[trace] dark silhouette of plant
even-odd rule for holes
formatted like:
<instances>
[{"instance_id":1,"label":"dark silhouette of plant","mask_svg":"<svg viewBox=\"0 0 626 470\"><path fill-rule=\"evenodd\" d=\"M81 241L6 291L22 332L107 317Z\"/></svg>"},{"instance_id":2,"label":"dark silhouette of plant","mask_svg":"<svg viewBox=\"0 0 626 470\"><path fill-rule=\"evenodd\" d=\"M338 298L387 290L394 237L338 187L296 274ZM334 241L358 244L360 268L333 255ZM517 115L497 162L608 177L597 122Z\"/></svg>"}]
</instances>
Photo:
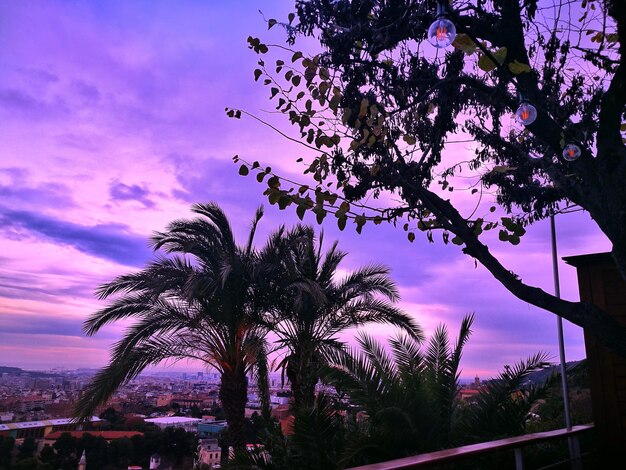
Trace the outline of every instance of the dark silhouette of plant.
<instances>
[{"instance_id":1,"label":"dark silhouette of plant","mask_svg":"<svg viewBox=\"0 0 626 470\"><path fill-rule=\"evenodd\" d=\"M456 344L450 345L447 329L444 325L438 327L423 351L419 340L406 336L399 336L389 341L390 353L381 345L364 333L357 338L361 351L338 352L333 358L324 380L335 387L338 392L346 394L359 413L355 422L356 429L350 433L343 461L353 465L391 459L412 454L436 450L450 446L458 423L457 411L459 383L459 366L463 348L471 333L473 315L468 315L463 319Z\"/></svg>"},{"instance_id":2,"label":"dark silhouette of plant","mask_svg":"<svg viewBox=\"0 0 626 470\"><path fill-rule=\"evenodd\" d=\"M486 384L477 398L475 405L465 409L466 413L463 434L472 441L477 442L525 434L528 425L532 420L531 412L534 405L547 396L550 388L559 377L555 374L543 383L537 384L528 381L530 374L549 366L547 354L539 353L517 363L513 367L505 366L504 371Z\"/></svg>"},{"instance_id":3,"label":"dark silhouette of plant","mask_svg":"<svg viewBox=\"0 0 626 470\"><path fill-rule=\"evenodd\" d=\"M287 32L287 45L270 46L251 36L248 47L261 56L253 77L268 86L277 109L295 128L295 139L314 154L303 163L303 173L313 177L300 183L276 174L259 162L242 162L241 175L252 173L265 185L269 202L283 208L292 205L300 217L310 210L320 223L330 213L342 230L349 220L360 234L364 225L389 222L404 228L410 242L422 231L431 243L437 233L481 264L517 298L556 314L587 330L612 350L626 357L626 330L603 310L589 303L566 301L525 283L487 247L498 240L517 246L529 225L572 202L585 210L611 243L613 259L626 278L626 147L624 142L626 95L626 10L622 0L567 2L496 0L489 2L452 2L448 12L457 29L456 41L447 49L434 49L427 41L427 31L437 15L437 1L405 1L297 0L288 23L270 19L267 27L282 25ZM526 100L537 109L536 121L516 124L515 111ZM296 40L303 36L317 39L321 50L309 55L295 48ZM472 142L472 151L460 153L459 142ZM241 118L245 111L228 109L228 116ZM570 143L579 147L580 159L568 151ZM266 56L270 49L281 55L274 61ZM495 212L498 204L507 214Z\"/></svg>"},{"instance_id":4,"label":"dark silhouette of plant","mask_svg":"<svg viewBox=\"0 0 626 470\"><path fill-rule=\"evenodd\" d=\"M15 439L11 437L7 436L0 436L0 468L9 468L11 463L12 457L12 453L15 446Z\"/></svg>"},{"instance_id":5,"label":"dark silhouette of plant","mask_svg":"<svg viewBox=\"0 0 626 470\"><path fill-rule=\"evenodd\" d=\"M345 426L343 418L337 411L336 403L328 396L320 394L311 407L296 409L294 413L293 432L289 437L284 436L280 428L276 423L268 428L262 439L263 445L251 451L238 452L228 465L228 469L282 470L286 469L319 470L330 470L342 468L342 456L344 449L348 430Z\"/></svg>"},{"instance_id":6,"label":"dark silhouette of plant","mask_svg":"<svg viewBox=\"0 0 626 470\"><path fill-rule=\"evenodd\" d=\"M326 365L329 354L343 348L343 344L336 336L343 331L369 323L386 323L400 327L415 338L422 338L421 330L411 317L392 305L398 298L397 288L389 275L389 269L381 265L368 265L353 272L341 279L337 279L339 266L347 253L339 250L335 241L324 254L322 232L317 242L313 227L298 226L286 236L288 254L281 256L284 268L282 298L277 317L279 321L272 325L272 332L277 336L276 347L287 351L277 367L286 373L292 390L296 409L312 407L316 385L320 377L321 369Z\"/></svg>"},{"instance_id":7,"label":"dark silhouette of plant","mask_svg":"<svg viewBox=\"0 0 626 470\"><path fill-rule=\"evenodd\" d=\"M252 371L259 357L265 357L264 333L261 318L274 292L272 271L282 233L280 229L260 251L254 248L254 236L263 212L259 208L252 222L246 246L237 246L229 221L224 213L215 203L195 204L192 209L199 217L171 222L165 232L155 233L151 240L154 249L163 253L141 271L121 276L99 288L97 292L100 299L116 298L106 307L90 316L84 325L85 332L92 336L108 323L128 319L136 320L113 348L110 363L94 377L76 406L76 415L83 418L90 415L97 406L106 402L120 385L135 377L148 366L167 360L197 359L221 372L220 399L228 424L230 444L241 447L245 419L244 414L248 386L246 374Z\"/></svg>"}]
</instances>

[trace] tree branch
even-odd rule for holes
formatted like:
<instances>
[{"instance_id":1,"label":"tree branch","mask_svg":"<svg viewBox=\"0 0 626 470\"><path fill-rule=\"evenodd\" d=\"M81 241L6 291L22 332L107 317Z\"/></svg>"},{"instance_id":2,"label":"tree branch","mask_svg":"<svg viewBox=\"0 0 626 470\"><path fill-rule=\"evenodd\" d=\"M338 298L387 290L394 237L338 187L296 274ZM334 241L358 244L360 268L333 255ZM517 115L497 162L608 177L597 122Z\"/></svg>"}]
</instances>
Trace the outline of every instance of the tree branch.
<instances>
[{"instance_id":1,"label":"tree branch","mask_svg":"<svg viewBox=\"0 0 626 470\"><path fill-rule=\"evenodd\" d=\"M413 185L410 180L404 180L404 189L413 192L432 213L439 218L448 221L448 229L463 240L466 246L463 251L477 260L508 290L519 299L552 312L588 331L595 336L604 344L620 355L626 358L626 330L604 311L592 304L579 302L570 302L551 295L539 288L525 284L511 271L505 268L490 252L487 246L482 243L467 222L451 204L433 192L423 187Z\"/></svg>"}]
</instances>

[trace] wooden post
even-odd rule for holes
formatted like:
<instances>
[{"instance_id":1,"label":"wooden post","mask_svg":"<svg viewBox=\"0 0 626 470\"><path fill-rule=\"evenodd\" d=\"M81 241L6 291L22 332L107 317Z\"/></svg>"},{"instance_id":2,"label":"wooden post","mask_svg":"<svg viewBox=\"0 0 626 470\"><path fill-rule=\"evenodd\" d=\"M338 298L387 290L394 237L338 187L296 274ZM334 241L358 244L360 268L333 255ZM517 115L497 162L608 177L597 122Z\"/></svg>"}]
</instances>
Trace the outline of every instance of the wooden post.
<instances>
[{"instance_id":1,"label":"wooden post","mask_svg":"<svg viewBox=\"0 0 626 470\"><path fill-rule=\"evenodd\" d=\"M626 359L611 352L585 330L584 334L588 365L590 388L595 427L598 437L599 455L626 458ZM626 282L621 276L610 254L600 253L563 258L567 263L577 268L580 297L581 301L593 303L604 310L621 324L626 326Z\"/></svg>"}]
</instances>

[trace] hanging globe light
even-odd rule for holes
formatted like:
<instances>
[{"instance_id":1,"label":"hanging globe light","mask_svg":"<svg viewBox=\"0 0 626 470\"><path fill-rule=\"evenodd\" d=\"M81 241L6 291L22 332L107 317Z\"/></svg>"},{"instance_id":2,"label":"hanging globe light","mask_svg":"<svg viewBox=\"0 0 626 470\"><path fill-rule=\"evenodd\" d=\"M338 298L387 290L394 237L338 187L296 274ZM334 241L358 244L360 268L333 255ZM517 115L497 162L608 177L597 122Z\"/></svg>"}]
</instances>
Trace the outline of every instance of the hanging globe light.
<instances>
[{"instance_id":1,"label":"hanging globe light","mask_svg":"<svg viewBox=\"0 0 626 470\"><path fill-rule=\"evenodd\" d=\"M526 101L522 101L515 114L518 122L523 125L527 126L531 124L536 120L537 116L537 111L535 107L530 103Z\"/></svg>"},{"instance_id":2,"label":"hanging globe light","mask_svg":"<svg viewBox=\"0 0 626 470\"><path fill-rule=\"evenodd\" d=\"M581 156L581 149L576 145L571 143L566 145L563 151L563 158L568 161L573 161L577 159Z\"/></svg>"},{"instance_id":3,"label":"hanging globe light","mask_svg":"<svg viewBox=\"0 0 626 470\"><path fill-rule=\"evenodd\" d=\"M428 32L428 40L435 48L446 48L453 42L456 36L456 26L447 18L445 1L438 1L436 20L430 25Z\"/></svg>"}]
</instances>

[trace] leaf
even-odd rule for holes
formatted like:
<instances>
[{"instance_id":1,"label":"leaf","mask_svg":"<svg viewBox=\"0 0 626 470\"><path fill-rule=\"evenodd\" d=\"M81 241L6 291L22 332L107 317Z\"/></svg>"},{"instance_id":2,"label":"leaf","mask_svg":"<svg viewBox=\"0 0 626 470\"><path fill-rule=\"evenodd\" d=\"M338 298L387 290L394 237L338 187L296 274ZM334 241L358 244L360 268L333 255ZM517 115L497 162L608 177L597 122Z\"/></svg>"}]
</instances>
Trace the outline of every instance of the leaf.
<instances>
[{"instance_id":1,"label":"leaf","mask_svg":"<svg viewBox=\"0 0 626 470\"><path fill-rule=\"evenodd\" d=\"M506 173L508 172L517 170L517 167L516 167L497 165L488 173Z\"/></svg>"},{"instance_id":2,"label":"leaf","mask_svg":"<svg viewBox=\"0 0 626 470\"><path fill-rule=\"evenodd\" d=\"M258 69L255 69L254 71L254 75L255 81L259 81L258 80L262 74L262 70Z\"/></svg>"},{"instance_id":3,"label":"leaf","mask_svg":"<svg viewBox=\"0 0 626 470\"><path fill-rule=\"evenodd\" d=\"M283 210L293 202L292 198L289 196L284 194L283 193L278 200L279 210Z\"/></svg>"},{"instance_id":4,"label":"leaf","mask_svg":"<svg viewBox=\"0 0 626 470\"><path fill-rule=\"evenodd\" d=\"M413 232L409 232L407 235L408 240L412 243L414 242L415 238L415 233Z\"/></svg>"},{"instance_id":5,"label":"leaf","mask_svg":"<svg viewBox=\"0 0 626 470\"><path fill-rule=\"evenodd\" d=\"M415 137L412 136L407 134L405 134L403 135L403 139L407 144L411 145L415 145L416 141Z\"/></svg>"},{"instance_id":6,"label":"leaf","mask_svg":"<svg viewBox=\"0 0 626 470\"><path fill-rule=\"evenodd\" d=\"M243 163L239 169L239 175L243 176L247 176L249 174L249 170L247 166L244 164Z\"/></svg>"},{"instance_id":7,"label":"leaf","mask_svg":"<svg viewBox=\"0 0 626 470\"><path fill-rule=\"evenodd\" d=\"M272 28L273 26L277 24L277 20L273 19L269 19L268 22L268 30Z\"/></svg>"},{"instance_id":8,"label":"leaf","mask_svg":"<svg viewBox=\"0 0 626 470\"><path fill-rule=\"evenodd\" d=\"M469 55L475 52L477 48L477 46L473 40L466 34L461 33L456 35L455 40L451 43L454 47Z\"/></svg>"},{"instance_id":9,"label":"leaf","mask_svg":"<svg viewBox=\"0 0 626 470\"><path fill-rule=\"evenodd\" d=\"M362 230L362 228L365 224L366 223L366 219L364 215L357 215L354 220L357 225L356 229L357 233L361 234Z\"/></svg>"},{"instance_id":10,"label":"leaf","mask_svg":"<svg viewBox=\"0 0 626 470\"><path fill-rule=\"evenodd\" d=\"M275 175L268 179L267 183L268 187L273 188L278 188L280 185L280 181L278 177Z\"/></svg>"},{"instance_id":11,"label":"leaf","mask_svg":"<svg viewBox=\"0 0 626 470\"><path fill-rule=\"evenodd\" d=\"M322 224L323 221L327 214L327 212L325 209L321 208L317 210L314 210L312 211L316 213L316 219L318 224Z\"/></svg>"},{"instance_id":12,"label":"leaf","mask_svg":"<svg viewBox=\"0 0 626 470\"><path fill-rule=\"evenodd\" d=\"M531 71L531 67L527 64L522 63L517 60L512 61L514 62L509 63L509 69L513 74L518 75L522 73L526 73Z\"/></svg>"},{"instance_id":13,"label":"leaf","mask_svg":"<svg viewBox=\"0 0 626 470\"><path fill-rule=\"evenodd\" d=\"M491 54L496 60L499 63L497 64L493 62L491 58L484 54L481 55L478 61L478 67L485 72L489 72L495 69L497 65L503 63L506 57L507 51L507 47L502 47L495 52Z\"/></svg>"},{"instance_id":14,"label":"leaf","mask_svg":"<svg viewBox=\"0 0 626 470\"><path fill-rule=\"evenodd\" d=\"M452 243L459 246L462 245L463 245L464 241L458 236L455 236L450 240L451 242Z\"/></svg>"},{"instance_id":15,"label":"leaf","mask_svg":"<svg viewBox=\"0 0 626 470\"><path fill-rule=\"evenodd\" d=\"M308 84L310 82L315 78L316 74L316 68L314 67L307 67L304 73L305 80L306 80Z\"/></svg>"},{"instance_id":16,"label":"leaf","mask_svg":"<svg viewBox=\"0 0 626 470\"><path fill-rule=\"evenodd\" d=\"M347 218L345 215L345 214L337 218L337 220L338 228L342 231L345 229Z\"/></svg>"},{"instance_id":17,"label":"leaf","mask_svg":"<svg viewBox=\"0 0 626 470\"><path fill-rule=\"evenodd\" d=\"M307 208L304 204L300 204L296 209L296 213L299 219L302 221L306 212Z\"/></svg>"},{"instance_id":18,"label":"leaf","mask_svg":"<svg viewBox=\"0 0 626 470\"><path fill-rule=\"evenodd\" d=\"M298 51L294 53L291 59L292 63L297 61L299 59L303 57L303 53L299 51Z\"/></svg>"},{"instance_id":19,"label":"leaf","mask_svg":"<svg viewBox=\"0 0 626 470\"><path fill-rule=\"evenodd\" d=\"M366 98L362 98L360 106L359 115L359 117L364 117L366 114L369 107L369 100Z\"/></svg>"}]
</instances>

